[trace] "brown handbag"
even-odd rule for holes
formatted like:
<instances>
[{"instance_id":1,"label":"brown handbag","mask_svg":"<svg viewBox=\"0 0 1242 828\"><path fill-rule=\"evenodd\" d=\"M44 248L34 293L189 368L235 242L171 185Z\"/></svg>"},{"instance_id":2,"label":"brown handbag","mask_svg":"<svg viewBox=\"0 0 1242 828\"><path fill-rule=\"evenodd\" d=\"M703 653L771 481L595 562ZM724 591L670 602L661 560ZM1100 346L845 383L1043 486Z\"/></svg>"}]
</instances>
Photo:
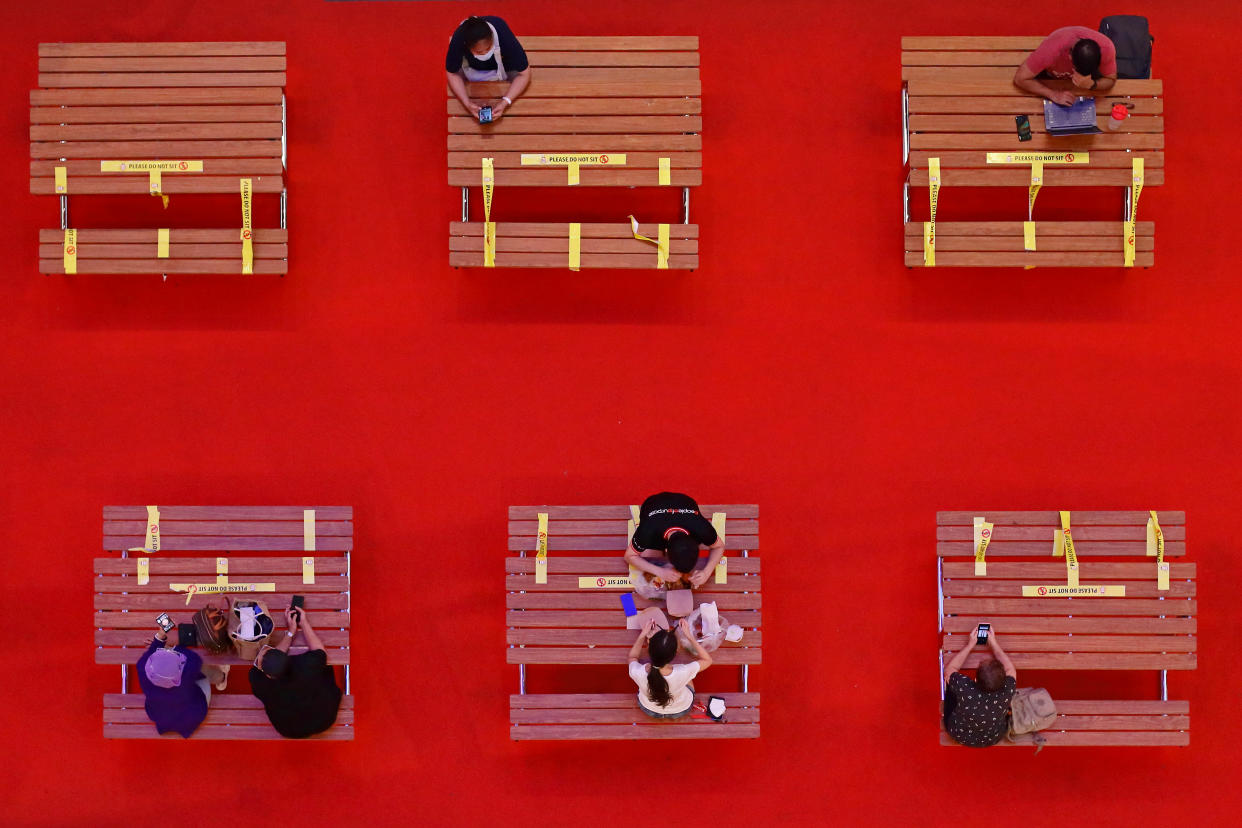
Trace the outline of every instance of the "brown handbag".
<instances>
[{"instance_id":1,"label":"brown handbag","mask_svg":"<svg viewBox=\"0 0 1242 828\"><path fill-rule=\"evenodd\" d=\"M224 611L212 604L207 606L197 611L193 617L193 622L197 632L200 645L210 653L218 655L227 651L231 647L227 629L227 617Z\"/></svg>"}]
</instances>

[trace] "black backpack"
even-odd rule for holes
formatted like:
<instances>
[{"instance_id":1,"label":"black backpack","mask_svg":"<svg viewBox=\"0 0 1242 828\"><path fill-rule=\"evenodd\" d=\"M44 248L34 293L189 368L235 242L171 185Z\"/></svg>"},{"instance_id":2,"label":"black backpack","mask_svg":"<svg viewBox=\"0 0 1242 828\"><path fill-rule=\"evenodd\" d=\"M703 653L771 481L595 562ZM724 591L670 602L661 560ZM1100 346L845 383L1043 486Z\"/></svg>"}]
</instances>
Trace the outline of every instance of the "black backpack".
<instances>
[{"instance_id":1,"label":"black backpack","mask_svg":"<svg viewBox=\"0 0 1242 828\"><path fill-rule=\"evenodd\" d=\"M1154 40L1149 31L1148 21L1146 17L1134 15L1116 15L1103 18L1100 23L1099 31L1109 37L1116 46L1116 60L1119 78L1128 79L1147 79L1151 77L1152 47Z\"/></svg>"}]
</instances>

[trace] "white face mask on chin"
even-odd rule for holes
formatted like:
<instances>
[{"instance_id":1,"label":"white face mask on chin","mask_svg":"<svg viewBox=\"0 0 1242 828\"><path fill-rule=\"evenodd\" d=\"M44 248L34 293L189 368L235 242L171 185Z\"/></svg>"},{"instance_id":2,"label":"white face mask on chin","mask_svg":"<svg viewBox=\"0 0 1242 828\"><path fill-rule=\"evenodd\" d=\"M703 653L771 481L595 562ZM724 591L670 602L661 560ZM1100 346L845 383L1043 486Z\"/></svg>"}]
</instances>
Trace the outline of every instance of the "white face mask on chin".
<instances>
[{"instance_id":1,"label":"white face mask on chin","mask_svg":"<svg viewBox=\"0 0 1242 828\"><path fill-rule=\"evenodd\" d=\"M493 46L486 53L482 54L471 52L471 56L477 61L487 61L495 56L497 49L495 42L493 42Z\"/></svg>"}]
</instances>

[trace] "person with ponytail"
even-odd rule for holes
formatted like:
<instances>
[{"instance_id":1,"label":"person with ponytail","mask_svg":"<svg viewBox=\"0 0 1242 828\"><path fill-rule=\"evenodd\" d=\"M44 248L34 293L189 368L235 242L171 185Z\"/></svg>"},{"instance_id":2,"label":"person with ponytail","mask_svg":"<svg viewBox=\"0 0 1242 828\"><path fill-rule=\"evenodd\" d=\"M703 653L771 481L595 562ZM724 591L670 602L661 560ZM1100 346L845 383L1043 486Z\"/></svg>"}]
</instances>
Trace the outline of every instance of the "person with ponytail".
<instances>
[{"instance_id":1,"label":"person with ponytail","mask_svg":"<svg viewBox=\"0 0 1242 828\"><path fill-rule=\"evenodd\" d=\"M527 56L521 44L503 19L495 16L469 17L460 23L451 38L446 58L447 81L450 90L471 116L477 118L482 107L491 106L493 120L499 119L504 113L525 90L531 80L531 70ZM507 90L498 99L471 100L466 86L467 82L496 82L508 82Z\"/></svg>"},{"instance_id":2,"label":"person with ponytail","mask_svg":"<svg viewBox=\"0 0 1242 828\"><path fill-rule=\"evenodd\" d=\"M679 718L690 712L694 702L694 690L691 680L712 664L712 657L698 642L685 618L679 621L678 628L687 642L693 646L696 660L688 663L676 664L671 663L677 653L679 645L677 633L670 630L659 629L653 619L648 617L629 654L628 674L638 687L638 703L643 712L652 718ZM651 664L642 664L638 659L645 645L648 650Z\"/></svg>"}]
</instances>

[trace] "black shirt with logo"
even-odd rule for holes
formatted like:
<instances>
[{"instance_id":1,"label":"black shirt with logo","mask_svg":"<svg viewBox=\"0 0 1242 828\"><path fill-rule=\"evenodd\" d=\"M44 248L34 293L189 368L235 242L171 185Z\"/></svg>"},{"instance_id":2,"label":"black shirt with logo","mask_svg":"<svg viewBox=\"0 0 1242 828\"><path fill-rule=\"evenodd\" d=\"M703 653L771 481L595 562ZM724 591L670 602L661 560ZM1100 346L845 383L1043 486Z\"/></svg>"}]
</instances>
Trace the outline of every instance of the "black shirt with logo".
<instances>
[{"instance_id":1,"label":"black shirt with logo","mask_svg":"<svg viewBox=\"0 0 1242 828\"><path fill-rule=\"evenodd\" d=\"M324 731L334 725L342 694L323 650L317 649L290 657L288 671L278 679L272 679L255 666L250 669L249 678L253 694L263 703L269 719L280 735L290 738L304 738Z\"/></svg>"},{"instance_id":2,"label":"black shirt with logo","mask_svg":"<svg viewBox=\"0 0 1242 828\"><path fill-rule=\"evenodd\" d=\"M649 550L667 551L667 538L677 529L684 530L701 544L707 546L716 542L718 535L710 521L703 517L695 500L688 495L668 492L664 492L647 497L640 509L640 519L632 540L633 548L640 553Z\"/></svg>"},{"instance_id":3,"label":"black shirt with logo","mask_svg":"<svg viewBox=\"0 0 1242 828\"><path fill-rule=\"evenodd\" d=\"M961 672L953 672L950 677L946 690L944 713L945 730L959 744L972 747L988 747L996 744L1004 738L1008 730L1008 718L1011 700L1016 690L1016 678L1007 675L1001 688L993 692L984 691L976 682Z\"/></svg>"}]
</instances>

